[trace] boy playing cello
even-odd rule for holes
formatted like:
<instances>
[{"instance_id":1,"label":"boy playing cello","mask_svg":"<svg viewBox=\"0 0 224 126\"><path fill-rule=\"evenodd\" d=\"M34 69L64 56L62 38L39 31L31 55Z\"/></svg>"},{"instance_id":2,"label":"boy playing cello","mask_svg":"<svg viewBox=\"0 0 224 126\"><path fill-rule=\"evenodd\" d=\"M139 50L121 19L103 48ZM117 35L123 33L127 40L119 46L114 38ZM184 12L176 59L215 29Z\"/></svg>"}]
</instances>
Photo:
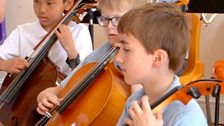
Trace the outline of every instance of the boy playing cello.
<instances>
[{"instance_id":1,"label":"boy playing cello","mask_svg":"<svg viewBox=\"0 0 224 126\"><path fill-rule=\"evenodd\" d=\"M153 116L150 108L150 104L155 102L163 95L175 87L181 85L178 77L175 73L181 65L187 51L189 39L189 32L186 20L180 9L176 4L166 3L159 3L155 4L149 4L127 12L121 19L118 26L118 31L120 38L120 43L119 45L120 49L115 60L121 65L121 70L123 73L126 83L131 85L140 84L144 87L143 88L134 93L127 101L123 112L117 125L120 126L127 124L131 126L144 126L153 125L151 120ZM163 114L162 115L164 126L205 126L207 123L200 107L196 101L192 99L186 106L181 101L174 101L162 110ZM157 125L162 125L160 121Z\"/></svg>"}]
</instances>

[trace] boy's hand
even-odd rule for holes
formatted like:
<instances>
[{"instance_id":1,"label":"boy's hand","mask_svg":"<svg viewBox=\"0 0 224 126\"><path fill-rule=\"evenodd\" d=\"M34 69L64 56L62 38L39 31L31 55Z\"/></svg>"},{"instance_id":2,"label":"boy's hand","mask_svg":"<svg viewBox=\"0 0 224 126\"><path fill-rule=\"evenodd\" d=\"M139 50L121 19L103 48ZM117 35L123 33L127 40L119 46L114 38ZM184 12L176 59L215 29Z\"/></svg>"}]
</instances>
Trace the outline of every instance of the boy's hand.
<instances>
[{"instance_id":1,"label":"boy's hand","mask_svg":"<svg viewBox=\"0 0 224 126\"><path fill-rule=\"evenodd\" d=\"M163 125L162 114L160 113L156 113L156 115L154 115L150 107L149 100L148 102L148 98L147 96L143 96L142 99L142 109L136 100L132 104L132 108L129 109L128 112L130 116L131 119L127 118L125 118L124 122L130 126L161 126Z\"/></svg>"},{"instance_id":2,"label":"boy's hand","mask_svg":"<svg viewBox=\"0 0 224 126\"><path fill-rule=\"evenodd\" d=\"M29 65L27 61L28 60L26 60L23 58L13 58L15 59L5 60L1 60L2 64L1 62L1 70L11 74L15 74L14 73L16 74L20 72L24 69L28 67L29 67Z\"/></svg>"},{"instance_id":3,"label":"boy's hand","mask_svg":"<svg viewBox=\"0 0 224 126\"><path fill-rule=\"evenodd\" d=\"M58 86L56 87L51 87L46 89L39 93L38 97L37 95L37 99L38 107L36 109L39 114L43 115L51 109L55 108L54 107L59 105L62 100L63 99L59 99L58 96L60 92L61 89L62 91L62 88Z\"/></svg>"},{"instance_id":4,"label":"boy's hand","mask_svg":"<svg viewBox=\"0 0 224 126\"><path fill-rule=\"evenodd\" d=\"M72 37L72 34L70 30L67 25L62 24L58 29L58 30L55 31L55 33L57 36L60 42L62 47L64 48L68 55L69 59L71 59L75 58L78 54L78 53L75 47L74 41Z\"/></svg>"}]
</instances>

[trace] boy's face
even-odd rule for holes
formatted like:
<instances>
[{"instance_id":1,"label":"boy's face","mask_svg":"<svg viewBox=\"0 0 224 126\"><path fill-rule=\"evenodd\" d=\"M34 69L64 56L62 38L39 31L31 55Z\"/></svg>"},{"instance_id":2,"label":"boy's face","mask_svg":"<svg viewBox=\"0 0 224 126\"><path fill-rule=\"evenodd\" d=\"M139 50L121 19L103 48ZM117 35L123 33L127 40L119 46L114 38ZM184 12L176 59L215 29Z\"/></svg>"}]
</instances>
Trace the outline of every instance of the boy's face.
<instances>
[{"instance_id":1,"label":"boy's face","mask_svg":"<svg viewBox=\"0 0 224 126\"><path fill-rule=\"evenodd\" d=\"M45 29L45 30L49 30L58 23L58 22L62 17L62 13L63 15L64 10L69 10L69 8L73 5L70 5L68 4L70 0L68 0L64 3L63 4L63 0L34 0L33 4L35 13L38 18L40 23Z\"/></svg>"},{"instance_id":2,"label":"boy's face","mask_svg":"<svg viewBox=\"0 0 224 126\"><path fill-rule=\"evenodd\" d=\"M119 42L118 32L117 31L117 27L113 26L111 22L110 20L108 26L104 27L105 32L106 36L107 37L109 41L112 45L118 42ZM125 12L114 10L108 9L110 8L102 7L101 12L102 15L101 16L108 18L119 17L123 16L123 15Z\"/></svg>"},{"instance_id":3,"label":"boy's face","mask_svg":"<svg viewBox=\"0 0 224 126\"><path fill-rule=\"evenodd\" d=\"M128 84L141 84L148 83L148 78L152 76L153 72L153 63L154 55L150 54L148 54L145 50L145 49L135 37L129 34L130 35L124 34L120 34L120 41L119 45L120 49L116 57L116 61L121 64L121 71L123 72L125 80Z\"/></svg>"}]
</instances>

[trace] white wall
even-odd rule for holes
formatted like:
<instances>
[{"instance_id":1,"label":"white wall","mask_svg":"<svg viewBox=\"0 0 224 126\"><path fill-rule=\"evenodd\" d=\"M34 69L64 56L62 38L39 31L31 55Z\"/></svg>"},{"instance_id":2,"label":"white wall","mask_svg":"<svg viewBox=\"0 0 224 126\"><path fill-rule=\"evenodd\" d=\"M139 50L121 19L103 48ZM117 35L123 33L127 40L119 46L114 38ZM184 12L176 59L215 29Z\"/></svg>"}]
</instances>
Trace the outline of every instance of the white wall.
<instances>
[{"instance_id":1,"label":"white wall","mask_svg":"<svg viewBox=\"0 0 224 126\"><path fill-rule=\"evenodd\" d=\"M224 21L224 15L222 14L218 14L214 19L212 23L207 26L203 25L201 31L201 48L200 52L201 60L205 65L205 77L209 78L212 74L212 66L214 63L216 61L220 59L224 59Z\"/></svg>"},{"instance_id":2,"label":"white wall","mask_svg":"<svg viewBox=\"0 0 224 126\"><path fill-rule=\"evenodd\" d=\"M36 20L36 18L35 14L33 10L33 0L8 0L7 7L6 21L7 21L6 25L7 29L7 33L10 34L10 32L14 29L15 29L18 24L22 24L27 22L31 22ZM95 48L97 48L100 44L101 46L101 43L106 41L106 38L103 32L103 28L97 25L94 26L95 34L94 33ZM99 36L100 34L100 38Z\"/></svg>"},{"instance_id":3,"label":"white wall","mask_svg":"<svg viewBox=\"0 0 224 126\"><path fill-rule=\"evenodd\" d=\"M8 3L7 4L6 22L7 23L6 28L7 26L7 33L9 34L18 24L22 24L26 22L35 21L36 19L36 17L33 10L33 0L7 0Z\"/></svg>"}]
</instances>

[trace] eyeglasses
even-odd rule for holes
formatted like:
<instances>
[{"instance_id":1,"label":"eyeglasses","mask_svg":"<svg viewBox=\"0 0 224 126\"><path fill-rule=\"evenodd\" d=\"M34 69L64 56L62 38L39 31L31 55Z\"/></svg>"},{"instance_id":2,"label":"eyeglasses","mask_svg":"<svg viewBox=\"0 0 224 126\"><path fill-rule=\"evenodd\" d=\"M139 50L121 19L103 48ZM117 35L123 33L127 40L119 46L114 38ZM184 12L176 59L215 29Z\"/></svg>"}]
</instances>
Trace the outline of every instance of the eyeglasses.
<instances>
[{"instance_id":1,"label":"eyeglasses","mask_svg":"<svg viewBox=\"0 0 224 126\"><path fill-rule=\"evenodd\" d=\"M109 18L101 16L97 17L98 22L100 26L107 27L109 23L110 20L112 24L114 27L117 27L120 19L122 17L115 17Z\"/></svg>"}]
</instances>

